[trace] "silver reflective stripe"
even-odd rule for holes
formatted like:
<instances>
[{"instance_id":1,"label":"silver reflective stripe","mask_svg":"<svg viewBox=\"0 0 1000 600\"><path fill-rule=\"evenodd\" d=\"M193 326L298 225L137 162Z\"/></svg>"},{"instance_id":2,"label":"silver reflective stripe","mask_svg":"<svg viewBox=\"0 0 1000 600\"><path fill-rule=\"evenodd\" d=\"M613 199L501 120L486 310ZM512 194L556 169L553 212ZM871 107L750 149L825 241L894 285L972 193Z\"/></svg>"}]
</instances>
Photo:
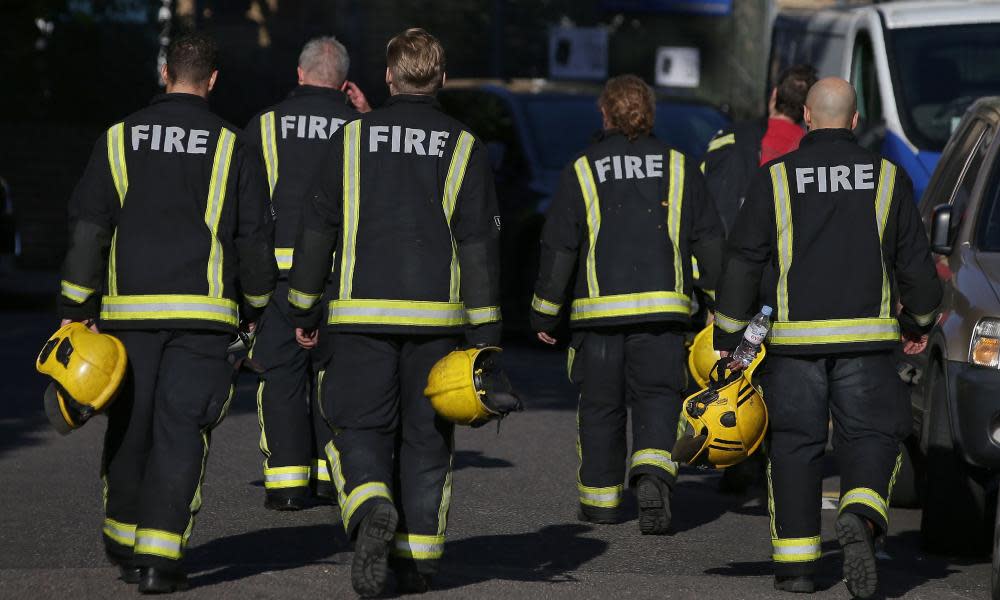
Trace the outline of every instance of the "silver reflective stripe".
<instances>
[{"instance_id":1,"label":"silver reflective stripe","mask_svg":"<svg viewBox=\"0 0 1000 600\"><path fill-rule=\"evenodd\" d=\"M684 155L672 149L669 154L670 166L670 175L668 195L669 202L668 223L668 235L672 245L673 251L675 286L675 292L684 293L684 283L683 264L680 247L680 233L683 197L685 181L684 162Z\"/></svg>"},{"instance_id":2,"label":"silver reflective stripe","mask_svg":"<svg viewBox=\"0 0 1000 600\"><path fill-rule=\"evenodd\" d=\"M448 170L443 201L443 208L450 233L452 217L456 206L457 198L461 188L475 138L466 131L462 131L459 135ZM460 267L458 259L456 241L452 238L452 251L449 298L451 302L460 302Z\"/></svg>"},{"instance_id":3,"label":"silver reflective stripe","mask_svg":"<svg viewBox=\"0 0 1000 600\"><path fill-rule=\"evenodd\" d=\"M887 502L876 492L868 488L855 488L850 490L842 496L839 505L839 511L842 512L849 504L862 504L868 506L876 511L884 518L888 519L888 509Z\"/></svg>"},{"instance_id":4,"label":"silver reflective stripe","mask_svg":"<svg viewBox=\"0 0 1000 600\"><path fill-rule=\"evenodd\" d=\"M175 295L149 296L105 296L102 301L101 318L112 320L137 320L198 319L224 322L235 326L237 319L237 308L235 302L206 297Z\"/></svg>"},{"instance_id":5,"label":"silver reflective stripe","mask_svg":"<svg viewBox=\"0 0 1000 600\"><path fill-rule=\"evenodd\" d=\"M638 451L634 453L631 459L631 467L634 468L638 466L645 465L658 467L668 472L672 475L676 476L678 469L678 463L672 460L670 453L664 450L649 449Z\"/></svg>"},{"instance_id":6,"label":"silver reflective stripe","mask_svg":"<svg viewBox=\"0 0 1000 600\"><path fill-rule=\"evenodd\" d=\"M217 298L223 297L223 248L218 236L218 229L225 200L228 177L235 137L233 133L223 127L218 140L211 177L205 215L205 221L212 235L207 276L208 282L209 296Z\"/></svg>"},{"instance_id":7,"label":"silver reflective stripe","mask_svg":"<svg viewBox=\"0 0 1000 600\"><path fill-rule=\"evenodd\" d=\"M278 158L276 144L276 135L275 114L273 110L261 116L260 122L263 150L270 194L272 200L278 176Z\"/></svg>"},{"instance_id":8,"label":"silver reflective stripe","mask_svg":"<svg viewBox=\"0 0 1000 600\"><path fill-rule=\"evenodd\" d=\"M178 312L200 312L216 314L222 316L236 316L236 310L230 307L219 306L194 302L165 302L132 304L125 302L116 302L112 304L106 304L102 306L102 312L118 313L157 312L169 313ZM116 298L128 298L125 296L120 296Z\"/></svg>"},{"instance_id":9,"label":"silver reflective stripe","mask_svg":"<svg viewBox=\"0 0 1000 600\"><path fill-rule=\"evenodd\" d=\"M558 315L561 305L550 302L534 294L531 305L533 309L543 314L554 316Z\"/></svg>"},{"instance_id":10,"label":"silver reflective stripe","mask_svg":"<svg viewBox=\"0 0 1000 600\"><path fill-rule=\"evenodd\" d=\"M244 298L251 307L258 308L263 308L267 305L270 300L272 293L268 293L268 294L256 296L247 294L244 294Z\"/></svg>"},{"instance_id":11,"label":"silver reflective stripe","mask_svg":"<svg viewBox=\"0 0 1000 600\"><path fill-rule=\"evenodd\" d=\"M772 344L798 344L841 343L886 340L895 340L900 333L896 319L860 318L837 320L789 322L778 322L774 323L770 337Z\"/></svg>"},{"instance_id":12,"label":"silver reflective stripe","mask_svg":"<svg viewBox=\"0 0 1000 600\"><path fill-rule=\"evenodd\" d=\"M174 559L180 558L182 547L182 536L157 530L149 530L139 529L136 534L135 551L138 554L151 554Z\"/></svg>"},{"instance_id":13,"label":"silver reflective stripe","mask_svg":"<svg viewBox=\"0 0 1000 600\"><path fill-rule=\"evenodd\" d=\"M777 288L777 306L776 321L788 321L788 275L793 259L793 233L790 200L786 169L784 163L777 163L770 168L774 197L774 202L778 245L779 273Z\"/></svg>"},{"instance_id":14,"label":"silver reflective stripe","mask_svg":"<svg viewBox=\"0 0 1000 600\"><path fill-rule=\"evenodd\" d=\"M360 187L360 121L354 121L344 127L343 206L343 239L341 259L341 266L340 299L350 299L352 291L359 209Z\"/></svg>"},{"instance_id":15,"label":"silver reflective stripe","mask_svg":"<svg viewBox=\"0 0 1000 600\"><path fill-rule=\"evenodd\" d=\"M926 326L932 323L936 315L936 312L933 312L921 315L916 315L909 313L916 323L921 326Z\"/></svg>"},{"instance_id":16,"label":"silver reflective stripe","mask_svg":"<svg viewBox=\"0 0 1000 600\"><path fill-rule=\"evenodd\" d=\"M342 518L347 528L351 517L356 510L365 502L377 497L388 499L391 503L392 499L390 491L387 485L381 482L368 482L360 485L355 488L347 495L346 499L341 508Z\"/></svg>"},{"instance_id":17,"label":"silver reflective stripe","mask_svg":"<svg viewBox=\"0 0 1000 600\"><path fill-rule=\"evenodd\" d=\"M684 312L690 307L690 300L682 295L669 292L654 292L583 299L574 301L571 308L571 319L577 319L607 317L624 316L657 312Z\"/></svg>"},{"instance_id":18,"label":"silver reflective stripe","mask_svg":"<svg viewBox=\"0 0 1000 600\"><path fill-rule=\"evenodd\" d=\"M275 257L278 268L283 271L290 270L293 264L293 248L275 248Z\"/></svg>"},{"instance_id":19,"label":"silver reflective stripe","mask_svg":"<svg viewBox=\"0 0 1000 600\"><path fill-rule=\"evenodd\" d=\"M600 295L600 291L597 278L596 267L596 243L598 238L601 222L600 204L596 189L596 184L587 157L585 156L580 158L574 163L574 167L582 193L586 209L588 232L588 249L586 261L586 268L589 297L596 297Z\"/></svg>"},{"instance_id":20,"label":"silver reflective stripe","mask_svg":"<svg viewBox=\"0 0 1000 600\"><path fill-rule=\"evenodd\" d=\"M584 504L600 507L614 507L620 504L623 492L621 486L615 486L603 488L595 488L584 486L578 483L578 488L580 496L580 501Z\"/></svg>"},{"instance_id":21,"label":"silver reflective stripe","mask_svg":"<svg viewBox=\"0 0 1000 600\"><path fill-rule=\"evenodd\" d=\"M484 308L467 309L466 312L468 323L472 325L478 325L501 321L501 311L499 307L482 307Z\"/></svg>"},{"instance_id":22,"label":"silver reflective stripe","mask_svg":"<svg viewBox=\"0 0 1000 600\"><path fill-rule=\"evenodd\" d=\"M773 559L777 562L807 562L819 559L822 553L821 548L821 539L818 537L787 539L772 539Z\"/></svg>"},{"instance_id":23,"label":"silver reflective stripe","mask_svg":"<svg viewBox=\"0 0 1000 600\"><path fill-rule=\"evenodd\" d=\"M361 319L368 319L390 323L395 322L401 324L418 323L425 320L430 325L460 325L466 322L464 307L460 304L440 303L398 302L398 304L387 301L382 302L348 301L335 301L330 303L329 314L330 323L346 320Z\"/></svg>"},{"instance_id":24,"label":"silver reflective stripe","mask_svg":"<svg viewBox=\"0 0 1000 600\"><path fill-rule=\"evenodd\" d=\"M87 300L94 291L93 289L88 288L74 284L65 280L61 280L61 292L63 296L77 303L82 303Z\"/></svg>"},{"instance_id":25,"label":"silver reflective stripe","mask_svg":"<svg viewBox=\"0 0 1000 600\"><path fill-rule=\"evenodd\" d=\"M742 321L734 319L716 311L715 319L716 323L723 332L730 333L734 333L743 329L749 324L749 321Z\"/></svg>"},{"instance_id":26,"label":"silver reflective stripe","mask_svg":"<svg viewBox=\"0 0 1000 600\"><path fill-rule=\"evenodd\" d=\"M896 173L896 167L884 158L881 162L881 167L876 198L876 216L881 252L884 233L892 200ZM880 317L886 318L890 317L892 308L891 301L891 291L884 258L883 256L881 261L882 271L882 283Z\"/></svg>"},{"instance_id":27,"label":"silver reflective stripe","mask_svg":"<svg viewBox=\"0 0 1000 600\"><path fill-rule=\"evenodd\" d=\"M104 519L103 532L105 535L121 545L130 546L134 545L135 541L135 532L136 526L125 524L109 519Z\"/></svg>"},{"instance_id":28,"label":"silver reflective stripe","mask_svg":"<svg viewBox=\"0 0 1000 600\"><path fill-rule=\"evenodd\" d=\"M397 534L395 541L394 554L419 560L422 559L434 559L439 558L443 554L444 546L444 536L427 536L417 535Z\"/></svg>"},{"instance_id":29,"label":"silver reflective stripe","mask_svg":"<svg viewBox=\"0 0 1000 600\"><path fill-rule=\"evenodd\" d=\"M124 123L118 123L110 128L107 135L108 157L111 172L121 208L123 206L128 187L128 177L124 146ZM117 228L115 226L109 251L107 278L108 295L117 296L117 273L116 262Z\"/></svg>"},{"instance_id":30,"label":"silver reflective stripe","mask_svg":"<svg viewBox=\"0 0 1000 600\"><path fill-rule=\"evenodd\" d=\"M316 303L320 296L320 294L309 294L290 288L287 296L288 302L297 308L304 309L309 309Z\"/></svg>"}]
</instances>

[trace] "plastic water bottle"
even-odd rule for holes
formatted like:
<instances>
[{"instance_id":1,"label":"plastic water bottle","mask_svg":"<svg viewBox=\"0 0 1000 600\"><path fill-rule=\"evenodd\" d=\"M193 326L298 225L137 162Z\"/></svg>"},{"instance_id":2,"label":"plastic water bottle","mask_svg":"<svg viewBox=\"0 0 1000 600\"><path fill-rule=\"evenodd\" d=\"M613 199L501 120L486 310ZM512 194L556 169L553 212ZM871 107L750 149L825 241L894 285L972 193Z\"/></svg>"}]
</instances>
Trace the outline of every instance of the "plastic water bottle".
<instances>
[{"instance_id":1,"label":"plastic water bottle","mask_svg":"<svg viewBox=\"0 0 1000 600\"><path fill-rule=\"evenodd\" d=\"M750 365L759 351L761 345L770 330L770 318L772 307L765 305L746 327L742 341L732 355L731 368L743 369Z\"/></svg>"}]
</instances>

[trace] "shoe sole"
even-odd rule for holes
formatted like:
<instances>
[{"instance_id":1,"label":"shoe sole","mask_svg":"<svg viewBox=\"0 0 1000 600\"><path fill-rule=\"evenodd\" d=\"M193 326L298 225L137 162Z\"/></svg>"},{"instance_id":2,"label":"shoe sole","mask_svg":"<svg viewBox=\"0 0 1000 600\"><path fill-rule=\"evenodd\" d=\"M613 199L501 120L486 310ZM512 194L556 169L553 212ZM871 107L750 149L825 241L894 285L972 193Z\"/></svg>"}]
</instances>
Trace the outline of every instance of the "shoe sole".
<instances>
[{"instance_id":1,"label":"shoe sole","mask_svg":"<svg viewBox=\"0 0 1000 600\"><path fill-rule=\"evenodd\" d=\"M636 493L639 509L639 527L642 535L661 535L666 534L670 524L671 518L669 507L661 495L659 487L653 482L647 479L642 479L638 484Z\"/></svg>"},{"instance_id":2,"label":"shoe sole","mask_svg":"<svg viewBox=\"0 0 1000 600\"><path fill-rule=\"evenodd\" d=\"M814 593L815 589L815 584L812 582L785 582L783 583L776 583L774 587L779 591L794 593Z\"/></svg>"},{"instance_id":3,"label":"shoe sole","mask_svg":"<svg viewBox=\"0 0 1000 600\"><path fill-rule=\"evenodd\" d=\"M381 503L374 508L363 524L357 540L352 565L351 575L353 588L360 596L365 598L377 596L384 591L388 575L388 553L395 535L398 519L398 515L394 507L387 503Z\"/></svg>"},{"instance_id":4,"label":"shoe sole","mask_svg":"<svg viewBox=\"0 0 1000 600\"><path fill-rule=\"evenodd\" d=\"M870 541L867 526L860 517L849 513L843 513L837 520L835 526L838 540L843 550L843 575L848 589L855 598L870 598L875 594L878 581L876 560L873 547Z\"/></svg>"},{"instance_id":5,"label":"shoe sole","mask_svg":"<svg viewBox=\"0 0 1000 600\"><path fill-rule=\"evenodd\" d=\"M183 582L172 582L154 586L149 585L144 582L139 583L138 591L143 594L168 594L176 592L185 591L189 588L189 583L185 581Z\"/></svg>"}]
</instances>

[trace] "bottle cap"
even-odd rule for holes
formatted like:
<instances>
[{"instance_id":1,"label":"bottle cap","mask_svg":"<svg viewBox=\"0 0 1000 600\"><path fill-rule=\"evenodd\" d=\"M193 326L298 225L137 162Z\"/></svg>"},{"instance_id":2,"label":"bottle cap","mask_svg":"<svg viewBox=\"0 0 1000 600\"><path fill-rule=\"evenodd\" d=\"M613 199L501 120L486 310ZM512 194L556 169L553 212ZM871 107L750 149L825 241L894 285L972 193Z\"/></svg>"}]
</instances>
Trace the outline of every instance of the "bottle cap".
<instances>
[{"instance_id":1,"label":"bottle cap","mask_svg":"<svg viewBox=\"0 0 1000 600\"><path fill-rule=\"evenodd\" d=\"M761 313L766 316L770 317L772 313L772 307L768 306L769 305L764 305L761 310Z\"/></svg>"}]
</instances>

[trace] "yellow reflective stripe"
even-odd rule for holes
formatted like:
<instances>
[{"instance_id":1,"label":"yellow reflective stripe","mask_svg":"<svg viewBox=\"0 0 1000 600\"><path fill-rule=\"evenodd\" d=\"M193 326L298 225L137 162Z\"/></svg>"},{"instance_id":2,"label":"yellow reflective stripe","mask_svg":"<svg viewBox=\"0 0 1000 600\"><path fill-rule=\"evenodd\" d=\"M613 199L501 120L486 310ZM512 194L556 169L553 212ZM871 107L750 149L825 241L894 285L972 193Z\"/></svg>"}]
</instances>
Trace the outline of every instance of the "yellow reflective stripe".
<instances>
[{"instance_id":1,"label":"yellow reflective stripe","mask_svg":"<svg viewBox=\"0 0 1000 600\"><path fill-rule=\"evenodd\" d=\"M735 136L734 132L729 134L713 138L709 143L707 152L711 152L721 148L735 143Z\"/></svg>"},{"instance_id":2,"label":"yellow reflective stripe","mask_svg":"<svg viewBox=\"0 0 1000 600\"><path fill-rule=\"evenodd\" d=\"M785 163L774 164L770 169L773 189L778 246L779 272L777 288L777 302L776 321L788 321L788 274L792 263L793 253L793 232L789 190Z\"/></svg>"},{"instance_id":3,"label":"yellow reflective stripe","mask_svg":"<svg viewBox=\"0 0 1000 600\"><path fill-rule=\"evenodd\" d=\"M319 481L330 482L331 478L327 461L324 459L316 459L311 473L311 477Z\"/></svg>"},{"instance_id":4,"label":"yellow reflective stripe","mask_svg":"<svg viewBox=\"0 0 1000 600\"><path fill-rule=\"evenodd\" d=\"M501 321L501 309L495 305L489 307L485 307L470 309L466 309L466 314L467 320L470 325L479 325Z\"/></svg>"},{"instance_id":5,"label":"yellow reflective stripe","mask_svg":"<svg viewBox=\"0 0 1000 600\"><path fill-rule=\"evenodd\" d=\"M454 453L454 429L451 434L450 446L452 449L450 453L448 469L442 489L442 494L438 512L438 522L437 535L443 537L447 527L447 520L452 494L452 484Z\"/></svg>"},{"instance_id":6,"label":"yellow reflective stripe","mask_svg":"<svg viewBox=\"0 0 1000 600\"><path fill-rule=\"evenodd\" d=\"M600 291L597 278L596 267L596 245L601 223L600 204L596 189L596 185L590 165L586 157L581 157L573 164L583 196L586 210L588 231L588 240L589 244L586 261L588 292L589 297L596 297L600 295Z\"/></svg>"},{"instance_id":7,"label":"yellow reflective stripe","mask_svg":"<svg viewBox=\"0 0 1000 600\"><path fill-rule=\"evenodd\" d=\"M879 341L899 341L899 323L893 318L858 318L856 319L844 319L805 321L773 322L770 340L773 345L844 343Z\"/></svg>"},{"instance_id":8,"label":"yellow reflective stripe","mask_svg":"<svg viewBox=\"0 0 1000 600\"><path fill-rule=\"evenodd\" d=\"M176 560L181 559L182 543L182 535L160 530L150 529L137 529L134 550L135 554L148 554Z\"/></svg>"},{"instance_id":9,"label":"yellow reflective stripe","mask_svg":"<svg viewBox=\"0 0 1000 600\"><path fill-rule=\"evenodd\" d=\"M287 466L285 467L265 468L264 473L264 484L266 489L281 489L306 486L309 484L310 466Z\"/></svg>"},{"instance_id":10,"label":"yellow reflective stripe","mask_svg":"<svg viewBox=\"0 0 1000 600\"><path fill-rule=\"evenodd\" d=\"M341 505L341 516L346 528L349 527L349 523L352 516L357 509L366 502L376 498L383 498L391 502L393 501L391 493L389 488L384 482L372 482L364 483L356 487L347 495L346 499Z\"/></svg>"},{"instance_id":11,"label":"yellow reflective stripe","mask_svg":"<svg viewBox=\"0 0 1000 600\"><path fill-rule=\"evenodd\" d=\"M877 512L883 519L888 520L888 503L882 496L875 491L869 488L853 488L841 496L838 513L843 512L846 507L852 504L860 504L871 508Z\"/></svg>"},{"instance_id":12,"label":"yellow reflective stripe","mask_svg":"<svg viewBox=\"0 0 1000 600\"><path fill-rule=\"evenodd\" d=\"M268 464L268 460L271 455L267 441L266 431L263 408L263 397L266 381L262 379L259 382L256 396L257 404L258 422L260 430L259 448L265 457L263 464L266 470ZM253 356L253 348L249 354L252 359Z\"/></svg>"},{"instance_id":13,"label":"yellow reflective stripe","mask_svg":"<svg viewBox=\"0 0 1000 600\"><path fill-rule=\"evenodd\" d=\"M310 294L296 290L290 287L287 297L289 303L293 306L300 309L305 310L310 308L318 301L322 294L320 293Z\"/></svg>"},{"instance_id":14,"label":"yellow reflective stripe","mask_svg":"<svg viewBox=\"0 0 1000 600\"><path fill-rule=\"evenodd\" d=\"M251 307L258 308L264 308L269 302L272 296L272 293L268 293L263 295L256 295L244 294L244 298Z\"/></svg>"},{"instance_id":15,"label":"yellow reflective stripe","mask_svg":"<svg viewBox=\"0 0 1000 600\"><path fill-rule=\"evenodd\" d=\"M782 562L786 563L795 562L808 562L818 560L821 556L821 538L818 536L805 538L786 538L782 539L772 538L773 558L774 562Z\"/></svg>"},{"instance_id":16,"label":"yellow reflective stripe","mask_svg":"<svg viewBox=\"0 0 1000 600\"><path fill-rule=\"evenodd\" d=\"M623 493L623 486L621 485L606 487L589 487L578 482L578 487L580 503L584 505L602 508L615 508L619 506L621 502Z\"/></svg>"},{"instance_id":17,"label":"yellow reflective stripe","mask_svg":"<svg viewBox=\"0 0 1000 600\"><path fill-rule=\"evenodd\" d=\"M676 477L678 469L678 463L672 460L671 452L659 449L642 449L633 453L630 463L630 469L644 465L656 467L666 471Z\"/></svg>"},{"instance_id":18,"label":"yellow reflective stripe","mask_svg":"<svg viewBox=\"0 0 1000 600\"><path fill-rule=\"evenodd\" d=\"M464 325L467 321L464 305L460 303L452 303L424 301L356 299L354 300L336 300L329 303L329 324L372 324L438 326L447 327Z\"/></svg>"},{"instance_id":19,"label":"yellow reflective stripe","mask_svg":"<svg viewBox=\"0 0 1000 600\"><path fill-rule=\"evenodd\" d=\"M704 174L706 171L706 162L704 161L703 160L700 164L699 168L702 174Z\"/></svg>"},{"instance_id":20,"label":"yellow reflective stripe","mask_svg":"<svg viewBox=\"0 0 1000 600\"><path fill-rule=\"evenodd\" d=\"M278 268L282 271L286 271L291 269L293 264L293 248L275 248L275 257Z\"/></svg>"},{"instance_id":21,"label":"yellow reflective stripe","mask_svg":"<svg viewBox=\"0 0 1000 600\"><path fill-rule=\"evenodd\" d=\"M688 313L690 309L690 299L683 293L660 291L577 299L572 302L570 317L571 321L590 319L630 316L663 313Z\"/></svg>"},{"instance_id":22,"label":"yellow reflective stripe","mask_svg":"<svg viewBox=\"0 0 1000 600\"><path fill-rule=\"evenodd\" d=\"M730 333L735 333L745 328L749 323L749 321L735 319L717 311L715 315L715 322L723 332Z\"/></svg>"},{"instance_id":23,"label":"yellow reflective stripe","mask_svg":"<svg viewBox=\"0 0 1000 600\"><path fill-rule=\"evenodd\" d=\"M552 316L557 316L561 308L560 304L553 303L541 298L535 294L532 300L531 307L538 312L544 314Z\"/></svg>"},{"instance_id":24,"label":"yellow reflective stripe","mask_svg":"<svg viewBox=\"0 0 1000 600\"><path fill-rule=\"evenodd\" d=\"M445 539L445 535L420 535L404 533L397 533L392 551L393 555L400 557L418 560L432 560L442 558Z\"/></svg>"},{"instance_id":25,"label":"yellow reflective stripe","mask_svg":"<svg viewBox=\"0 0 1000 600\"><path fill-rule=\"evenodd\" d=\"M937 313L936 311L925 314L920 315L916 315L907 311L908 313L914 320L919 326L925 327L933 322Z\"/></svg>"},{"instance_id":26,"label":"yellow reflective stripe","mask_svg":"<svg viewBox=\"0 0 1000 600\"><path fill-rule=\"evenodd\" d=\"M895 486L900 468L901 468L903 456L901 450L897 455L893 470L890 477L887 494L885 498L886 505L888 505L891 499L893 490Z\"/></svg>"},{"instance_id":27,"label":"yellow reflective stripe","mask_svg":"<svg viewBox=\"0 0 1000 600\"><path fill-rule=\"evenodd\" d=\"M214 158L205 214L205 221L211 233L211 244L207 269L208 295L217 298L223 298L223 248L218 236L218 228L225 200L228 177L235 140L235 135L227 129L223 128L218 139Z\"/></svg>"},{"instance_id":28,"label":"yellow reflective stripe","mask_svg":"<svg viewBox=\"0 0 1000 600\"><path fill-rule=\"evenodd\" d=\"M668 233L673 249L673 256L675 283L675 292L684 293L684 282L683 263L680 249L681 235L680 231L685 180L684 165L684 154L671 149L669 157L670 163L670 175L668 193L669 208L668 213Z\"/></svg>"},{"instance_id":29,"label":"yellow reflective stripe","mask_svg":"<svg viewBox=\"0 0 1000 600\"><path fill-rule=\"evenodd\" d=\"M275 114L273 110L260 116L261 139L267 174L270 196L273 200L274 191L278 177L278 156L276 142L276 131Z\"/></svg>"},{"instance_id":30,"label":"yellow reflective stripe","mask_svg":"<svg viewBox=\"0 0 1000 600\"><path fill-rule=\"evenodd\" d=\"M230 300L196 295L130 295L126 296L106 296L102 298L101 319L106 320L160 320L183 319L204 320L223 323L234 326L238 324L236 303Z\"/></svg>"},{"instance_id":31,"label":"yellow reflective stripe","mask_svg":"<svg viewBox=\"0 0 1000 600\"><path fill-rule=\"evenodd\" d=\"M70 300L77 303L82 303L88 299L94 292L94 289L89 288L75 284L66 280L61 280L61 294Z\"/></svg>"},{"instance_id":32,"label":"yellow reflective stripe","mask_svg":"<svg viewBox=\"0 0 1000 600\"><path fill-rule=\"evenodd\" d=\"M451 220L456 206L457 198L463 182L474 141L474 136L463 130L459 135L449 166L442 203L445 216L450 232L451 228ZM460 267L458 259L456 242L452 237L452 253L449 298L451 302L460 302Z\"/></svg>"},{"instance_id":33,"label":"yellow reflective stripe","mask_svg":"<svg viewBox=\"0 0 1000 600\"><path fill-rule=\"evenodd\" d=\"M692 273L692 277L696 280L700 278L700 271L697 259L696 257L692 255L691 258Z\"/></svg>"},{"instance_id":34,"label":"yellow reflective stripe","mask_svg":"<svg viewBox=\"0 0 1000 600\"><path fill-rule=\"evenodd\" d=\"M339 452L334 444L332 440L326 445L325 450L330 468L331 477L338 495L338 505L342 507L346 505L347 496L345 492L346 481L342 471ZM346 520L342 519L345 529L348 530L348 524Z\"/></svg>"},{"instance_id":35,"label":"yellow reflective stripe","mask_svg":"<svg viewBox=\"0 0 1000 600\"><path fill-rule=\"evenodd\" d=\"M360 188L360 151L361 125L360 121L353 121L344 127L343 206L343 220L341 265L340 299L351 299L355 261L356 240L358 227Z\"/></svg>"},{"instance_id":36,"label":"yellow reflective stripe","mask_svg":"<svg viewBox=\"0 0 1000 600\"><path fill-rule=\"evenodd\" d=\"M881 166L875 204L875 209L880 245L880 252L882 251L882 242L893 195L896 175L896 166L884 159L881 162ZM884 257L880 253L882 271L881 305L879 317L887 318L892 314L891 293Z\"/></svg>"},{"instance_id":37,"label":"yellow reflective stripe","mask_svg":"<svg viewBox=\"0 0 1000 600\"><path fill-rule=\"evenodd\" d=\"M120 206L123 206L128 187L127 163L125 157L124 136L124 122L111 126L107 133L108 160L114 184L119 198ZM117 226L113 233L108 262L108 287L109 295L117 295L116 255Z\"/></svg>"},{"instance_id":38,"label":"yellow reflective stripe","mask_svg":"<svg viewBox=\"0 0 1000 600\"><path fill-rule=\"evenodd\" d=\"M777 538L776 513L774 497L772 474L772 465L770 459L767 459L766 470L768 501L768 509L769 515L771 536L772 540Z\"/></svg>"},{"instance_id":39,"label":"yellow reflective stripe","mask_svg":"<svg viewBox=\"0 0 1000 600\"><path fill-rule=\"evenodd\" d=\"M131 547L135 545L136 525L123 523L109 518L105 518L103 524L102 531L105 536L121 545Z\"/></svg>"}]
</instances>

